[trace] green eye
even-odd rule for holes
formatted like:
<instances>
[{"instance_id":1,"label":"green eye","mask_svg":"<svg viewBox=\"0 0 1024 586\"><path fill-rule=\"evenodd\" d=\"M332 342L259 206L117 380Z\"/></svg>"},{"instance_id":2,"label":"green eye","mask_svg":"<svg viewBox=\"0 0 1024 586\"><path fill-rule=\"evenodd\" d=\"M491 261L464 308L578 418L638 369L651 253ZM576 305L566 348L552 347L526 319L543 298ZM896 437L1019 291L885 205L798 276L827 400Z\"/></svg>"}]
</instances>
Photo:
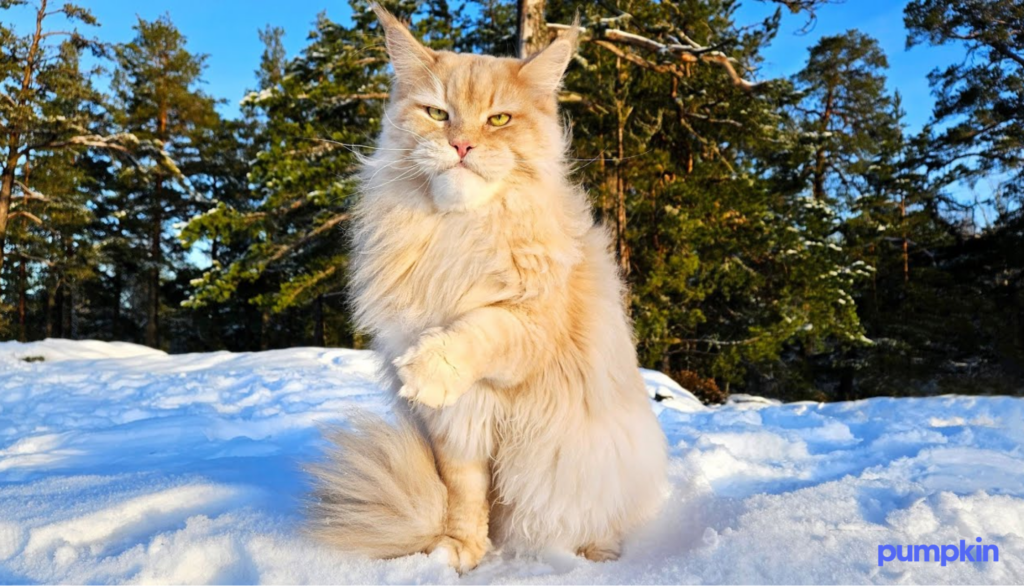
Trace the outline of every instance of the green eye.
<instances>
[{"instance_id":1,"label":"green eye","mask_svg":"<svg viewBox=\"0 0 1024 586\"><path fill-rule=\"evenodd\" d=\"M502 113L490 117L488 121L492 126L499 127L504 126L509 123L511 119L510 115L506 113Z\"/></svg>"},{"instance_id":2,"label":"green eye","mask_svg":"<svg viewBox=\"0 0 1024 586\"><path fill-rule=\"evenodd\" d=\"M449 117L447 112L438 108L430 107L426 107L427 111L431 118L438 121L443 121L448 120Z\"/></svg>"}]
</instances>

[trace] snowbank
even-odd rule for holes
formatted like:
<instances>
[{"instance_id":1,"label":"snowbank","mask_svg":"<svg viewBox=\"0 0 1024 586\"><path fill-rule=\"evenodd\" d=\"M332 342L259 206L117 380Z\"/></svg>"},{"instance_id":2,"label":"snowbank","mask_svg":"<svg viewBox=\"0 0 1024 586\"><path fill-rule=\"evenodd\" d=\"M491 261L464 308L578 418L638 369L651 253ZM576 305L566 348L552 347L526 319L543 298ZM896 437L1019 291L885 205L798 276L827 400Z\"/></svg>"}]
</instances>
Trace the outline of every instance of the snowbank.
<instances>
[{"instance_id":1,"label":"snowbank","mask_svg":"<svg viewBox=\"0 0 1024 586\"><path fill-rule=\"evenodd\" d=\"M439 560L420 555L386 562L349 558L307 540L299 531L304 479L298 467L322 448L317 425L342 419L352 407L386 413L386 400L374 381L374 357L368 352L306 348L247 354L216 353L172 356L135 345L51 340L33 344L0 343L0 582L329 583L761 583L1024 583L1024 400L1004 397L942 397L926 399L881 399L824 405L744 401L707 409L662 374L644 373L671 446L674 494L658 520L628 543L621 561L597 565L559 551L529 558L490 554L476 571L461 579ZM978 537L1000 548L999 562L891 562L877 566L879 544L955 544Z\"/></svg>"}]
</instances>

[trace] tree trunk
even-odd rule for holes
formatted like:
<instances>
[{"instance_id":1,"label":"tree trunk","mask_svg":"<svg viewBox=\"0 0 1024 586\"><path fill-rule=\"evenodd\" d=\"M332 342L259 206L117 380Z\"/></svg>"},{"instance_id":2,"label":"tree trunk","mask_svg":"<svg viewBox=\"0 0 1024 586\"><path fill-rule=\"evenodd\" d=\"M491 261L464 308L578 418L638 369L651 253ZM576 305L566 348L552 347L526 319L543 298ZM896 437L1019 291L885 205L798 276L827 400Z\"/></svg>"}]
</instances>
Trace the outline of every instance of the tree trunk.
<instances>
[{"instance_id":1,"label":"tree trunk","mask_svg":"<svg viewBox=\"0 0 1024 586\"><path fill-rule=\"evenodd\" d=\"M78 328L77 317L75 311L75 306L76 298L74 281L69 281L67 287L67 293L65 297L65 335L71 339L78 339ZM73 258L74 252L74 248L73 241L69 239L65 243L65 254L68 259Z\"/></svg>"},{"instance_id":2,"label":"tree trunk","mask_svg":"<svg viewBox=\"0 0 1024 586\"><path fill-rule=\"evenodd\" d=\"M901 216L902 244L903 278L905 288L909 281L909 242L906 225L906 194L901 194L900 207Z\"/></svg>"},{"instance_id":3,"label":"tree trunk","mask_svg":"<svg viewBox=\"0 0 1024 586\"><path fill-rule=\"evenodd\" d=\"M123 293L123 283L121 275L115 270L113 293L113 304L111 320L111 339L117 341L122 341L121 316L121 300Z\"/></svg>"},{"instance_id":4,"label":"tree trunk","mask_svg":"<svg viewBox=\"0 0 1024 586\"><path fill-rule=\"evenodd\" d=\"M54 301L54 297L49 287L45 287L43 292L44 298L43 308L45 323L45 337L49 338L53 337L53 319L52 314Z\"/></svg>"},{"instance_id":5,"label":"tree trunk","mask_svg":"<svg viewBox=\"0 0 1024 586\"><path fill-rule=\"evenodd\" d=\"M326 347L324 328L323 295L318 295L314 302L314 317L315 323L314 327L313 342L314 346L322 347Z\"/></svg>"},{"instance_id":6,"label":"tree trunk","mask_svg":"<svg viewBox=\"0 0 1024 586\"><path fill-rule=\"evenodd\" d=\"M517 0L518 23L517 30L518 49L520 58L526 58L542 50L547 43L545 12L545 0Z\"/></svg>"},{"instance_id":7,"label":"tree trunk","mask_svg":"<svg viewBox=\"0 0 1024 586\"><path fill-rule=\"evenodd\" d=\"M162 211L160 203L162 187L162 181L158 180L156 202L153 208L153 225L151 229L150 255L150 262L147 291L147 321L145 331L145 344L151 347L159 348L160 341L159 330L160 276L162 261L161 235Z\"/></svg>"},{"instance_id":8,"label":"tree trunk","mask_svg":"<svg viewBox=\"0 0 1024 586\"><path fill-rule=\"evenodd\" d=\"M815 153L815 165L813 179L812 193L815 201L824 201L826 197L825 186L825 175L827 166L826 147L820 143ZM825 134L828 130L831 118L833 114L834 100L834 91L831 87L827 93L825 108L821 120L819 130L820 135L819 140L823 141Z\"/></svg>"},{"instance_id":9,"label":"tree trunk","mask_svg":"<svg viewBox=\"0 0 1024 586\"><path fill-rule=\"evenodd\" d=\"M3 267L8 223L13 190L15 166L17 161L15 143L10 148L12 155L9 155L7 163L3 169L2 180L0 183L0 271ZM14 133L14 140L17 141L17 135Z\"/></svg>"},{"instance_id":10,"label":"tree trunk","mask_svg":"<svg viewBox=\"0 0 1024 586\"><path fill-rule=\"evenodd\" d=\"M1016 323L1013 329L1014 333L1014 347L1019 350L1024 348L1024 300L1021 293L1018 279L1011 281L1011 302L1015 309L1014 316ZM1015 367L1016 375L1019 379L1024 379L1024 373L1019 362L1014 359L1013 363Z\"/></svg>"},{"instance_id":11,"label":"tree trunk","mask_svg":"<svg viewBox=\"0 0 1024 586\"><path fill-rule=\"evenodd\" d=\"M19 341L23 342L27 342L27 323L26 319L27 301L27 278L26 259L22 255L19 270L19 301L18 305L19 325Z\"/></svg>"},{"instance_id":12,"label":"tree trunk","mask_svg":"<svg viewBox=\"0 0 1024 586\"><path fill-rule=\"evenodd\" d=\"M55 314L54 317L53 322L55 326L53 333L54 337L61 338L65 337L63 328L64 322L63 318L64 296L64 284L58 280L54 297L53 309Z\"/></svg>"},{"instance_id":13,"label":"tree trunk","mask_svg":"<svg viewBox=\"0 0 1024 586\"><path fill-rule=\"evenodd\" d=\"M815 170L813 177L812 190L813 197L815 201L824 201L825 197L824 178L825 160L825 152L823 147L819 147L816 152L815 159L816 157Z\"/></svg>"},{"instance_id":14,"label":"tree trunk","mask_svg":"<svg viewBox=\"0 0 1024 586\"><path fill-rule=\"evenodd\" d=\"M159 312L160 308L160 272L163 264L162 251L162 233L164 190L164 180L162 173L158 173L155 189L152 216L150 251L150 268L147 307L148 316L145 333L146 345L158 349L160 345ZM168 110L167 105L161 102L159 109L157 134L163 144L167 144Z\"/></svg>"},{"instance_id":15,"label":"tree trunk","mask_svg":"<svg viewBox=\"0 0 1024 586\"><path fill-rule=\"evenodd\" d=\"M269 349L270 321L270 315L267 309L263 308L261 311L261 320L260 341L259 350L263 351Z\"/></svg>"},{"instance_id":16,"label":"tree trunk","mask_svg":"<svg viewBox=\"0 0 1024 586\"><path fill-rule=\"evenodd\" d=\"M615 166L616 190L616 248L621 271L624 275L628 275L630 271L630 250L627 240L626 228L627 224L624 171L623 166L625 158L624 131L627 119L632 111L626 112L626 107L622 100L616 99L617 145L617 158ZM616 56L617 82L617 95L622 95L621 91L625 81L624 75L629 75L623 71L620 58Z\"/></svg>"},{"instance_id":17,"label":"tree trunk","mask_svg":"<svg viewBox=\"0 0 1024 586\"><path fill-rule=\"evenodd\" d=\"M65 282L62 309L61 307L62 337L69 339L76 339L76 333L74 323L73 307L75 299L73 289L70 284Z\"/></svg>"},{"instance_id":18,"label":"tree trunk","mask_svg":"<svg viewBox=\"0 0 1024 586\"><path fill-rule=\"evenodd\" d=\"M622 134L622 127L619 126L619 155L616 167L616 232L617 250L620 267L624 275L628 275L630 271L630 250L627 239L627 222L624 180L622 166L623 155Z\"/></svg>"},{"instance_id":19,"label":"tree trunk","mask_svg":"<svg viewBox=\"0 0 1024 586\"><path fill-rule=\"evenodd\" d=\"M11 127L8 131L7 141L8 149L7 159L0 175L2 175L0 182L0 271L3 267L10 208L12 198L16 166L20 158L21 138L21 129ZM21 87L16 101L18 106L24 106L27 98L28 91L34 76L36 60L40 42L43 37L42 30L42 24L47 14L47 8L48 0L41 0L38 7L36 17L36 28L25 61L23 69Z\"/></svg>"},{"instance_id":20,"label":"tree trunk","mask_svg":"<svg viewBox=\"0 0 1024 586\"><path fill-rule=\"evenodd\" d=\"M838 400L843 401L850 401L856 399L855 378L854 368L850 366L845 366L841 368L840 381L838 391Z\"/></svg>"},{"instance_id":21,"label":"tree trunk","mask_svg":"<svg viewBox=\"0 0 1024 586\"><path fill-rule=\"evenodd\" d=\"M608 224L608 204L610 189L609 190L610 179L610 175L607 168L607 156L603 148L598 155L598 176L602 178L603 184L599 190L597 206L597 211L602 223Z\"/></svg>"}]
</instances>

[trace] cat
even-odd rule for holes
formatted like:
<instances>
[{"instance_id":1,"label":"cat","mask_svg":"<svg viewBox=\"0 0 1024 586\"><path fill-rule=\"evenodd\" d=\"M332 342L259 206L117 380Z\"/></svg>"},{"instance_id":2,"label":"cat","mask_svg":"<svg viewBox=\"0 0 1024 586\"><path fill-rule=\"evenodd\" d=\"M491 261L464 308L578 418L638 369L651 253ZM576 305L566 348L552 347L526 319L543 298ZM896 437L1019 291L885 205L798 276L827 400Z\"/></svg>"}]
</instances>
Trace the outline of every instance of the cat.
<instances>
[{"instance_id":1,"label":"cat","mask_svg":"<svg viewBox=\"0 0 1024 586\"><path fill-rule=\"evenodd\" d=\"M314 535L345 550L382 558L444 549L448 563L461 572L474 568L494 544L524 552L559 547L599 562L619 557L623 537L653 516L666 495L666 440L649 403L624 305L625 293L606 229L595 224L586 193L568 179L568 137L559 118L557 95L563 74L575 52L576 32L564 34L539 53L525 60L431 50L423 45L392 15L375 5L393 68L392 91L384 115L377 148L360 173L361 194L353 212L350 296L356 325L373 335L373 347L384 360L384 378L397 395L398 425L364 416L331 437L336 446L324 463L312 469L317 482L309 518Z\"/></svg>"}]
</instances>

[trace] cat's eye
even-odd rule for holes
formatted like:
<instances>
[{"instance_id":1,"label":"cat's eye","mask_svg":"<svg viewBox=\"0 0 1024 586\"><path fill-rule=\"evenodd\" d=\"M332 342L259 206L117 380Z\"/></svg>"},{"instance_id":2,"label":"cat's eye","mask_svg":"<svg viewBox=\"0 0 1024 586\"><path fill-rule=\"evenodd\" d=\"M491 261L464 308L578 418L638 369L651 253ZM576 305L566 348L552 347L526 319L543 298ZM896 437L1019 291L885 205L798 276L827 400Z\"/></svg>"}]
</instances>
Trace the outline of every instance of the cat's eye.
<instances>
[{"instance_id":1,"label":"cat's eye","mask_svg":"<svg viewBox=\"0 0 1024 586\"><path fill-rule=\"evenodd\" d=\"M492 116L488 119L489 124L496 127L506 126L511 120L511 116L507 113L503 113Z\"/></svg>"},{"instance_id":2,"label":"cat's eye","mask_svg":"<svg viewBox=\"0 0 1024 586\"><path fill-rule=\"evenodd\" d=\"M437 121L444 121L448 120L449 116L447 112L438 108L430 107L425 108L431 118Z\"/></svg>"}]
</instances>

